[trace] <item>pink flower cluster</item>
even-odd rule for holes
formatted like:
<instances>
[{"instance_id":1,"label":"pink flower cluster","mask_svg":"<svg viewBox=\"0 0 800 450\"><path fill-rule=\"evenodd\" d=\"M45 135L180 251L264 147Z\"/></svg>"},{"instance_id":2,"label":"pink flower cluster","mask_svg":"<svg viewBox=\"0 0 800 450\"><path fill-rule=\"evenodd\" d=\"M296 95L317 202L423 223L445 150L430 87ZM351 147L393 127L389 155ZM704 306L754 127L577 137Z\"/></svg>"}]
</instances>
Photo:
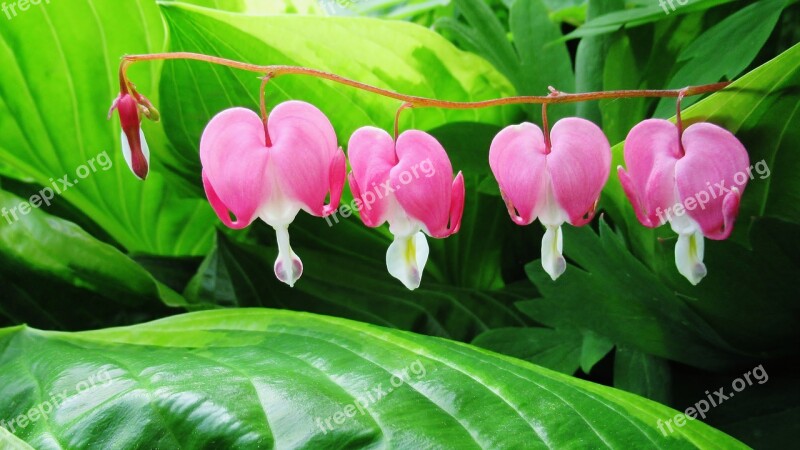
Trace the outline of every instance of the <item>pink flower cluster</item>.
<instances>
[{"instance_id":1,"label":"pink flower cluster","mask_svg":"<svg viewBox=\"0 0 800 450\"><path fill-rule=\"evenodd\" d=\"M426 237L445 238L459 231L464 206L465 184L461 173L454 175L448 155L437 139L420 130L405 131L396 140L385 131L371 126L358 129L349 140L348 154L351 170L347 177L346 160L330 121L317 107L301 101L288 101L277 106L265 122L249 109L231 108L214 117L204 131L200 145L203 184L209 201L222 222L230 228L244 228L259 218L276 230L279 253L273 269L277 278L292 286L302 274L303 264L290 246L288 228L300 210L322 218L338 209L346 177L354 198L366 203L364 195L379 185L399 186L399 176L424 161L432 165L431 174L369 201L371 207L361 210L361 220L371 228L387 223L394 239L386 254L387 271L410 289L418 288L429 253ZM577 227L591 222L610 171L611 153L609 142L600 128L585 119L566 117L547 130L530 123L508 126L493 139L488 160L513 223L524 226L538 219L546 227L541 249L543 269L555 280L566 270L561 227L565 222ZM666 120L650 119L635 126L625 141L624 157L627 170L618 167L619 179L640 223L648 227L659 227L661 211L692 198L718 180L732 187L735 174L749 168L748 153L732 133L710 123L697 123L685 129ZM726 193L680 215L669 216L670 225L678 235L675 257L679 272L695 285L707 274L703 259L703 238L726 239L732 231L744 185L740 183ZM125 158L134 173L143 180L147 174L150 154L139 125L139 112L148 112L152 106L143 97L124 94L114 103L120 114Z\"/></svg>"}]
</instances>

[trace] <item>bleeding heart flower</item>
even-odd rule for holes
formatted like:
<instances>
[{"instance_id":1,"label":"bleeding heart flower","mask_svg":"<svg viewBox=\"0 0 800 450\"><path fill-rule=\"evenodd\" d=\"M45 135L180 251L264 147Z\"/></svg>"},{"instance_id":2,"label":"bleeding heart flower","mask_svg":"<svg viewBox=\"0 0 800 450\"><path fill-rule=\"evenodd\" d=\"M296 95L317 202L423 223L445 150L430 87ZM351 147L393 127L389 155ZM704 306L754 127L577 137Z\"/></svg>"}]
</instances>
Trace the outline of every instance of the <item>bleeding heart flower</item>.
<instances>
[{"instance_id":1,"label":"bleeding heart flower","mask_svg":"<svg viewBox=\"0 0 800 450\"><path fill-rule=\"evenodd\" d=\"M423 232L434 238L444 238L459 231L463 211L465 194L463 176L460 171L453 181L452 167L446 152L438 141L428 134L417 130L409 130L400 135L396 143L386 131L372 127L362 127L352 135L347 148L352 170L349 179L352 194L364 206L359 208L362 220L368 227L377 227L388 221L390 231L395 237L387 252L386 262L389 273L411 290L418 288L429 251L428 245Z\"/></svg>"},{"instance_id":2,"label":"bleeding heart flower","mask_svg":"<svg viewBox=\"0 0 800 450\"><path fill-rule=\"evenodd\" d=\"M726 239L731 233L738 211L741 193L748 180L749 159L746 149L732 133L712 123L697 123L690 126L681 134L679 126L666 120L650 119L640 123L631 130L625 142L624 153L627 172L620 166L618 172L623 188L635 211L638 219L645 226L655 228L669 221L672 228L679 235L675 257L679 272L695 285L707 274L703 260L704 247L703 236L717 240Z\"/></svg>"},{"instance_id":3,"label":"bleeding heart flower","mask_svg":"<svg viewBox=\"0 0 800 450\"><path fill-rule=\"evenodd\" d=\"M131 170L139 179L146 179L149 169L150 151L141 127L140 111L152 120L158 121L158 112L145 97L137 93L131 94L126 91L120 94L113 102L108 114L109 119L114 110L118 111L122 130L121 135L121 142L124 159Z\"/></svg>"},{"instance_id":4,"label":"bleeding heart flower","mask_svg":"<svg viewBox=\"0 0 800 450\"><path fill-rule=\"evenodd\" d=\"M301 209L315 216L323 217L336 210L339 204L346 174L345 158L330 122L320 110L306 102L288 101L277 106L269 116L267 127L272 146L266 146L267 139L263 122L255 112L242 108L228 109L215 116L204 130L200 145L200 156L203 169L203 182L208 199L221 221L230 228L239 229L246 227L258 217L276 230L279 253L274 268L277 278L292 286L302 273L303 264L290 247L288 227ZM330 203L326 206L325 199L330 193Z\"/></svg>"},{"instance_id":5,"label":"bleeding heart flower","mask_svg":"<svg viewBox=\"0 0 800 450\"><path fill-rule=\"evenodd\" d=\"M565 221L575 226L581 226L591 221L602 189L609 175L611 156L609 143L600 128L591 122L580 118L565 118L554 124L549 140L537 125L526 123L506 127L494 138L490 149L489 162L512 220L519 225L531 224L537 217L546 228L542 243L542 266L554 281L566 270L566 262L562 255L563 241L560 227Z\"/></svg>"}]
</instances>

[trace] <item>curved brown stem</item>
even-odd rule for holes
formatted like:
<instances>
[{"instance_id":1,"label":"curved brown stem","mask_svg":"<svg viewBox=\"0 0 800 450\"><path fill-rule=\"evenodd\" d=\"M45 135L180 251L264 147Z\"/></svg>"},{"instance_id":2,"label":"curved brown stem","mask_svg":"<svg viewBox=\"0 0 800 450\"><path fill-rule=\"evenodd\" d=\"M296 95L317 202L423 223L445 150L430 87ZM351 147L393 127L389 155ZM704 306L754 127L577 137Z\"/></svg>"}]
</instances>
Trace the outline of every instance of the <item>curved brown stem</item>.
<instances>
[{"instance_id":1,"label":"curved brown stem","mask_svg":"<svg viewBox=\"0 0 800 450\"><path fill-rule=\"evenodd\" d=\"M432 107L447 109L473 109L516 104L546 104L567 103L605 99L648 97L669 97L690 96L719 91L729 85L731 82L722 82L685 88L677 90L626 90L580 93L566 93L560 92L546 96L514 96L474 102L464 102L441 100L404 94L370 85L331 73L311 68L281 65L256 65L213 56L186 52L172 52L137 55L128 55L123 58L120 69L121 84L125 82L127 69L131 64L143 61L166 60L196 60L263 74L272 78L283 75L304 75L327 80L402 101L415 108Z\"/></svg>"}]
</instances>

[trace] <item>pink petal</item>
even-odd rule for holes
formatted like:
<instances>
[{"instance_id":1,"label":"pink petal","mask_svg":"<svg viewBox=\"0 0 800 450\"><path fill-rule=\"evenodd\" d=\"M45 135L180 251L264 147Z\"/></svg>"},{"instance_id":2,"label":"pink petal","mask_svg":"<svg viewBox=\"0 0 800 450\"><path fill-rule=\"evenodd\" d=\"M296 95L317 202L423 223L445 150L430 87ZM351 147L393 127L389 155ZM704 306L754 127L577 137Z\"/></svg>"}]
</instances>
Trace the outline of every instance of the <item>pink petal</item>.
<instances>
[{"instance_id":1,"label":"pink petal","mask_svg":"<svg viewBox=\"0 0 800 450\"><path fill-rule=\"evenodd\" d=\"M270 184L266 177L269 152L265 146L264 128L260 118L256 113L244 108L233 108L221 112L212 119L204 131L200 145L200 157L203 168L203 181L208 198L220 219L228 226L234 228L242 228L253 222L260 206L268 201L271 193ZM228 210L236 216L236 220L231 220Z\"/></svg>"},{"instance_id":2,"label":"pink petal","mask_svg":"<svg viewBox=\"0 0 800 450\"><path fill-rule=\"evenodd\" d=\"M408 130L398 137L396 148L398 163L391 171L391 184L395 191L395 195L400 205L409 216L423 223L426 231L430 236L439 238L448 236L453 233L455 223L451 224L451 209L458 213L458 204L453 208L452 198L453 186L453 172L449 157L439 142L429 134L418 130Z\"/></svg>"},{"instance_id":3,"label":"pink petal","mask_svg":"<svg viewBox=\"0 0 800 450\"><path fill-rule=\"evenodd\" d=\"M335 156L331 162L329 176L330 188L329 186L330 196L330 203L324 207L323 215L327 216L337 210L340 202L346 176L346 161L344 153L340 147Z\"/></svg>"},{"instance_id":4,"label":"pink petal","mask_svg":"<svg viewBox=\"0 0 800 450\"><path fill-rule=\"evenodd\" d=\"M501 193L506 203L512 220L519 225L526 225L531 223L537 216L546 199L546 153L543 133L537 125L526 123L506 127L493 139L490 149L489 160L491 169L498 182Z\"/></svg>"},{"instance_id":5,"label":"pink petal","mask_svg":"<svg viewBox=\"0 0 800 450\"><path fill-rule=\"evenodd\" d=\"M450 233L451 235L457 233L460 229L463 214L465 199L465 186L462 172L459 172L453 182L452 186L451 197L450 220L451 228Z\"/></svg>"},{"instance_id":6,"label":"pink petal","mask_svg":"<svg viewBox=\"0 0 800 450\"><path fill-rule=\"evenodd\" d=\"M385 183L391 182L390 171L397 163L397 157L395 152L393 138L384 130L373 127L362 127L354 132L349 141L348 148L348 155L352 171L350 175L350 187L354 197L361 200L364 205L360 210L362 220L367 226L374 227L380 226L388 218L391 195L385 196Z\"/></svg>"},{"instance_id":7,"label":"pink petal","mask_svg":"<svg viewBox=\"0 0 800 450\"><path fill-rule=\"evenodd\" d=\"M748 182L749 157L746 150L739 140L730 132L716 125L709 123L697 123L687 128L683 135L683 143L686 154L676 165L676 179L680 198L690 217L698 223L706 237L713 239L726 239L730 234L738 211L739 197Z\"/></svg>"},{"instance_id":8,"label":"pink petal","mask_svg":"<svg viewBox=\"0 0 800 450\"><path fill-rule=\"evenodd\" d=\"M125 159L133 173L141 180L146 179L149 169L149 150L140 127L140 119L138 105L130 94L121 94L112 106L112 111L116 108L119 114L123 137L122 147Z\"/></svg>"},{"instance_id":9,"label":"pink petal","mask_svg":"<svg viewBox=\"0 0 800 450\"><path fill-rule=\"evenodd\" d=\"M272 145L269 150L278 178L281 189L289 199L298 201L307 212L313 215L322 216L333 209L325 207L325 200L332 188L338 183L343 184L343 176L339 171L341 166L336 134L329 120L319 109L309 103L298 101L288 101L278 105L269 115L268 127ZM338 176L342 175L341 180L331 180L332 171ZM338 200L332 208L338 207Z\"/></svg>"},{"instance_id":10,"label":"pink petal","mask_svg":"<svg viewBox=\"0 0 800 450\"><path fill-rule=\"evenodd\" d=\"M657 119L648 119L636 125L627 136L624 147L624 157L627 168L627 176L619 175L625 192L636 211L637 218L643 225L653 228L662 225L663 212L669 208L674 207L676 201L675 184L675 166L681 155L677 126L667 120Z\"/></svg>"},{"instance_id":11,"label":"pink petal","mask_svg":"<svg viewBox=\"0 0 800 450\"><path fill-rule=\"evenodd\" d=\"M577 226L583 225L591 220L594 214L594 208L609 175L611 159L610 145L602 130L590 121L578 118L567 118L556 122L551 131L552 152L547 156L547 166L551 179L555 200L568 215L570 223Z\"/></svg>"}]
</instances>

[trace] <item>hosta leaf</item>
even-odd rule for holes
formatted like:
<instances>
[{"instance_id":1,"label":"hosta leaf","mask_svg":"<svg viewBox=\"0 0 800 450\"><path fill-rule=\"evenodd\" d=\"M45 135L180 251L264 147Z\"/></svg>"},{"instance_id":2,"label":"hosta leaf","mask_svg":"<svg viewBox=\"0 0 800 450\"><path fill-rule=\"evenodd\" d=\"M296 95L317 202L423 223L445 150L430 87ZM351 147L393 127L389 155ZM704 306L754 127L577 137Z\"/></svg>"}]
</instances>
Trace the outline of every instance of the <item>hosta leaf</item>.
<instances>
[{"instance_id":1,"label":"hosta leaf","mask_svg":"<svg viewBox=\"0 0 800 450\"><path fill-rule=\"evenodd\" d=\"M513 90L506 80L486 62L473 55L460 51L440 36L425 28L409 23L360 18L299 16L249 16L205 9L177 3L162 3L162 10L170 28L170 50L200 52L258 64L276 64L299 65L328 71L363 82L409 94L453 100L478 100L512 94ZM176 61L165 64L162 92L164 103L161 111L170 139L193 168L194 178L199 179L198 144L203 128L213 115L231 106L258 107L259 80L256 74L195 62ZM376 125L388 130L392 127L395 113L401 102L317 79L294 75L271 80L266 91L270 106L288 99L301 99L316 105L331 119L339 137L340 144L345 145L354 130L365 125ZM463 121L503 124L514 108L494 108L485 110L454 111L441 109L422 109L405 112L401 122L403 128L431 129L450 122Z\"/></svg>"},{"instance_id":2,"label":"hosta leaf","mask_svg":"<svg viewBox=\"0 0 800 450\"><path fill-rule=\"evenodd\" d=\"M163 51L165 38L162 21L154 1L142 0L113 3L85 0L72 2L53 2L27 11L0 27L0 58L4 63L0 76L0 97L8 113L0 114L0 156L15 172L46 186L66 175L71 182L80 181L63 193L64 198L80 209L128 250L169 255L200 254L210 247L212 211L199 200L180 198L175 189L164 182L163 164L179 165L170 155L159 125L148 123L143 126L153 152L154 167L147 183L140 183L130 172L122 158L117 120L106 121L107 109L120 90L117 77L119 57L125 54ZM151 64L132 68L131 73L139 88L157 104L158 64ZM86 178L78 180L77 171L105 151L112 157L113 169L92 171Z\"/></svg>"},{"instance_id":3,"label":"hosta leaf","mask_svg":"<svg viewBox=\"0 0 800 450\"><path fill-rule=\"evenodd\" d=\"M675 416L674 410L630 394L576 379L467 345L323 316L272 310L236 310L188 314L134 327L73 334L46 332L23 327L0 330L0 397L9 400L0 404L0 416L16 422L13 433L38 449L103 447L110 448L273 448L501 448L643 447L652 448L747 448L739 442L695 420L666 437L657 429L657 421ZM50 392L60 399L50 413L33 420L29 415L51 399Z\"/></svg>"},{"instance_id":4,"label":"hosta leaf","mask_svg":"<svg viewBox=\"0 0 800 450\"><path fill-rule=\"evenodd\" d=\"M5 212L17 211L18 221L10 213L0 219L0 282L3 292L0 307L0 323L27 323L34 326L66 330L86 329L111 324L129 324L162 316L170 311L163 305L179 306L185 303L182 297L157 281L144 269L116 248L97 240L76 225L33 208L27 215L21 215L18 211L24 200L0 190L0 209Z\"/></svg>"}]
</instances>

